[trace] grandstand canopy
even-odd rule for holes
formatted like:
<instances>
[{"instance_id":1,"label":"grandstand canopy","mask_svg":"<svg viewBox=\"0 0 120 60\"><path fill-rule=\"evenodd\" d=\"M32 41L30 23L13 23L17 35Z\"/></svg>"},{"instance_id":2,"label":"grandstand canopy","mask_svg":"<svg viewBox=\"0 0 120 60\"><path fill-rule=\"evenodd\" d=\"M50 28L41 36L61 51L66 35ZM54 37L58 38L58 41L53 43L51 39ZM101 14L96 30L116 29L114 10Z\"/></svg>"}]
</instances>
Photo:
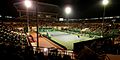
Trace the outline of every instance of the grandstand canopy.
<instances>
[{"instance_id":1,"label":"grandstand canopy","mask_svg":"<svg viewBox=\"0 0 120 60\"><path fill-rule=\"evenodd\" d=\"M45 3L40 2L32 1L32 5L31 8L28 9L29 15L31 18L31 19L35 19L36 13L37 11L38 18L42 18L47 19L45 18L50 19L52 18L53 19L57 18L60 14L60 8L56 5ZM21 2L14 3L14 5L19 13L19 18L17 19L25 19L26 17L26 12L27 8L24 6L24 2L23 1ZM36 9L37 9L37 10L36 11Z\"/></svg>"}]
</instances>

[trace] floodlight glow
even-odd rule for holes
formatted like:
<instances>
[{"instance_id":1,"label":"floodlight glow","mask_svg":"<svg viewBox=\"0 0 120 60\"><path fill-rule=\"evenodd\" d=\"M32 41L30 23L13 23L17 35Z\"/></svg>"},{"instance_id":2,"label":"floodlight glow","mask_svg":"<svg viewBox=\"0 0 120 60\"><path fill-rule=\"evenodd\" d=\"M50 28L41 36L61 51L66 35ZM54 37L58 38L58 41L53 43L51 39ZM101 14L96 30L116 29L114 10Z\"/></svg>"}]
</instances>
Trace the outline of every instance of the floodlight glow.
<instances>
[{"instance_id":1,"label":"floodlight glow","mask_svg":"<svg viewBox=\"0 0 120 60\"><path fill-rule=\"evenodd\" d=\"M1 15L0 15L1 18L3 16Z\"/></svg>"},{"instance_id":2,"label":"floodlight glow","mask_svg":"<svg viewBox=\"0 0 120 60\"><path fill-rule=\"evenodd\" d=\"M44 52L47 52L48 50L48 48L44 48Z\"/></svg>"},{"instance_id":3,"label":"floodlight glow","mask_svg":"<svg viewBox=\"0 0 120 60\"><path fill-rule=\"evenodd\" d=\"M25 0L24 3L27 8L30 8L32 5L31 1L29 0Z\"/></svg>"},{"instance_id":4,"label":"floodlight glow","mask_svg":"<svg viewBox=\"0 0 120 60\"><path fill-rule=\"evenodd\" d=\"M64 21L64 19L63 18L59 18L59 21Z\"/></svg>"},{"instance_id":5,"label":"floodlight glow","mask_svg":"<svg viewBox=\"0 0 120 60\"><path fill-rule=\"evenodd\" d=\"M102 3L103 5L107 5L109 2L109 0L103 0Z\"/></svg>"},{"instance_id":6,"label":"floodlight glow","mask_svg":"<svg viewBox=\"0 0 120 60\"><path fill-rule=\"evenodd\" d=\"M72 7L67 7L66 6L65 11L66 14L70 14L72 9L70 8Z\"/></svg>"}]
</instances>

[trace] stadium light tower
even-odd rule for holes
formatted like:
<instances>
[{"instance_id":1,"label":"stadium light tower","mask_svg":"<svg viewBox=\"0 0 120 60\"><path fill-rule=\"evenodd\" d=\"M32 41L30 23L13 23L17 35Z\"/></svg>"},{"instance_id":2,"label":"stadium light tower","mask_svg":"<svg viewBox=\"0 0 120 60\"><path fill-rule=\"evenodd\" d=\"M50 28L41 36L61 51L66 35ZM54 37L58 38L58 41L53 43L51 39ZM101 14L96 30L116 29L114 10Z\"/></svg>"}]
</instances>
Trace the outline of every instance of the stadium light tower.
<instances>
[{"instance_id":1,"label":"stadium light tower","mask_svg":"<svg viewBox=\"0 0 120 60\"><path fill-rule=\"evenodd\" d=\"M28 11L30 7L31 9L32 4L31 0L25 0L24 3L24 4L26 8L26 10L27 22L28 33L29 35L29 12Z\"/></svg>"},{"instance_id":2,"label":"stadium light tower","mask_svg":"<svg viewBox=\"0 0 120 60\"><path fill-rule=\"evenodd\" d=\"M71 14L72 10L73 9L69 6L68 6L66 7L65 8L65 12L67 17L67 21L69 21L69 15ZM68 23L68 27L69 29L69 25Z\"/></svg>"},{"instance_id":3,"label":"stadium light tower","mask_svg":"<svg viewBox=\"0 0 120 60\"><path fill-rule=\"evenodd\" d=\"M103 10L103 16L102 27L102 31L101 36L102 38L104 34L103 33L104 27L104 23L105 11L106 7L109 3L109 0L102 0Z\"/></svg>"}]
</instances>

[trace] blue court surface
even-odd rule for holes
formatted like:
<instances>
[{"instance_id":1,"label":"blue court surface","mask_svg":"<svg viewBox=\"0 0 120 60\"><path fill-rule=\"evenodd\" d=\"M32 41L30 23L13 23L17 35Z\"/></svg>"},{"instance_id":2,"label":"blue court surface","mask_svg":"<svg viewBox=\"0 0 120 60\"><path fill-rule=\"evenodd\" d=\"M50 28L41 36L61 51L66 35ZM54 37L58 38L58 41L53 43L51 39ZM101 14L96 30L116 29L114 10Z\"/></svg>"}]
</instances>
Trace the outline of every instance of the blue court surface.
<instances>
[{"instance_id":1,"label":"blue court surface","mask_svg":"<svg viewBox=\"0 0 120 60\"><path fill-rule=\"evenodd\" d=\"M69 50L73 50L73 44L77 42L80 42L90 40L94 38L91 38L82 36L78 37L78 35L75 35L64 32L56 31L52 31L54 32L49 32L47 33L51 36L52 40L53 40L58 43L64 46Z\"/></svg>"}]
</instances>

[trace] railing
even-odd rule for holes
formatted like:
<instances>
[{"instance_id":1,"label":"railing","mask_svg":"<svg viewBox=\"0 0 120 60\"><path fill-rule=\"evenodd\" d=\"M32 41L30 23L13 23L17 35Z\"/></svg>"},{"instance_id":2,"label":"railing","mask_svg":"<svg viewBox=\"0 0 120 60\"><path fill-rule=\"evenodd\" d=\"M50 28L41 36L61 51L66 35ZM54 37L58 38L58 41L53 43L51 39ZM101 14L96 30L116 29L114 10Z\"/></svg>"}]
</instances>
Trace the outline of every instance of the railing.
<instances>
[{"instance_id":1,"label":"railing","mask_svg":"<svg viewBox=\"0 0 120 60\"><path fill-rule=\"evenodd\" d=\"M37 53L42 52L43 52L44 56L48 56L49 53L54 54L57 56L60 55L63 57L64 55L68 55L72 58L70 59L75 59L75 55L73 51L65 50L61 50L57 48L52 48L54 47L48 48L42 47L36 48L36 46L33 46L34 55L37 50L39 52Z\"/></svg>"}]
</instances>

